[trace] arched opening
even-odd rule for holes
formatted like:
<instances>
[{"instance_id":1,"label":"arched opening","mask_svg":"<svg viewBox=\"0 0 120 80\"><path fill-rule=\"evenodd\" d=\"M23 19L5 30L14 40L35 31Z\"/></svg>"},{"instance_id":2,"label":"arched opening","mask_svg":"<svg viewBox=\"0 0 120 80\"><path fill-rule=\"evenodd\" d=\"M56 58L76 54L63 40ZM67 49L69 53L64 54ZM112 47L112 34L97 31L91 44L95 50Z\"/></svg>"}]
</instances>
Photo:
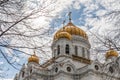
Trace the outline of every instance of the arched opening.
<instances>
[{"instance_id":1,"label":"arched opening","mask_svg":"<svg viewBox=\"0 0 120 80\"><path fill-rule=\"evenodd\" d=\"M56 72L58 72L58 68L56 66L55 71Z\"/></svg>"},{"instance_id":2,"label":"arched opening","mask_svg":"<svg viewBox=\"0 0 120 80\"><path fill-rule=\"evenodd\" d=\"M95 69L98 70L99 70L99 69L98 65L95 65Z\"/></svg>"},{"instance_id":3,"label":"arched opening","mask_svg":"<svg viewBox=\"0 0 120 80\"><path fill-rule=\"evenodd\" d=\"M57 48L57 53L59 56L60 52L60 45L58 45Z\"/></svg>"},{"instance_id":4,"label":"arched opening","mask_svg":"<svg viewBox=\"0 0 120 80\"><path fill-rule=\"evenodd\" d=\"M75 46L75 55L78 55L78 48L79 47Z\"/></svg>"},{"instance_id":5,"label":"arched opening","mask_svg":"<svg viewBox=\"0 0 120 80\"><path fill-rule=\"evenodd\" d=\"M32 69L30 69L30 73L32 73Z\"/></svg>"},{"instance_id":6,"label":"arched opening","mask_svg":"<svg viewBox=\"0 0 120 80\"><path fill-rule=\"evenodd\" d=\"M109 70L112 74L114 71L112 66L110 66L109 69Z\"/></svg>"},{"instance_id":7,"label":"arched opening","mask_svg":"<svg viewBox=\"0 0 120 80\"><path fill-rule=\"evenodd\" d=\"M87 50L87 57L89 60L89 50Z\"/></svg>"},{"instance_id":8,"label":"arched opening","mask_svg":"<svg viewBox=\"0 0 120 80\"><path fill-rule=\"evenodd\" d=\"M85 50L83 46L82 49L82 57L85 57Z\"/></svg>"},{"instance_id":9,"label":"arched opening","mask_svg":"<svg viewBox=\"0 0 120 80\"><path fill-rule=\"evenodd\" d=\"M69 54L69 45L67 43L66 46L65 50L66 54Z\"/></svg>"},{"instance_id":10,"label":"arched opening","mask_svg":"<svg viewBox=\"0 0 120 80\"><path fill-rule=\"evenodd\" d=\"M25 72L23 70L22 75L23 78L25 73Z\"/></svg>"}]
</instances>

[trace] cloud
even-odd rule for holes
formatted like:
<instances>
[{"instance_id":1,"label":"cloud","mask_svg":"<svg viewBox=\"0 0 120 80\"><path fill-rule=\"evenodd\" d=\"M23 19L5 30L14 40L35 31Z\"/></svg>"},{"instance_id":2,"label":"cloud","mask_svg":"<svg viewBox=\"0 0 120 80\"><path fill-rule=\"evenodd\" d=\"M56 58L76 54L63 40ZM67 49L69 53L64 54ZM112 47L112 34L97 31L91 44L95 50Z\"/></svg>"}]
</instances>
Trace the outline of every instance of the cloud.
<instances>
[{"instance_id":1,"label":"cloud","mask_svg":"<svg viewBox=\"0 0 120 80\"><path fill-rule=\"evenodd\" d=\"M4 80L14 80L12 79L1 79Z\"/></svg>"},{"instance_id":2,"label":"cloud","mask_svg":"<svg viewBox=\"0 0 120 80\"><path fill-rule=\"evenodd\" d=\"M0 65L4 63L4 61L3 63L1 60Z\"/></svg>"},{"instance_id":3,"label":"cloud","mask_svg":"<svg viewBox=\"0 0 120 80\"><path fill-rule=\"evenodd\" d=\"M100 10L96 12L96 15L101 17L102 16L103 16L108 12L105 10Z\"/></svg>"}]
</instances>

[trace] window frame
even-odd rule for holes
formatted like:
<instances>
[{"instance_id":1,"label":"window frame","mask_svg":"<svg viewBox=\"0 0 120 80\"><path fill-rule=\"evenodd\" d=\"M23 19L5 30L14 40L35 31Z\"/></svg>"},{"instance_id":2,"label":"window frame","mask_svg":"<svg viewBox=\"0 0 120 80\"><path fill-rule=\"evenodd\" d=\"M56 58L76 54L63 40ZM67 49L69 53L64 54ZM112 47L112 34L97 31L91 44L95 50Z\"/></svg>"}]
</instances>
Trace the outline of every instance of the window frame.
<instances>
[{"instance_id":1,"label":"window frame","mask_svg":"<svg viewBox=\"0 0 120 80\"><path fill-rule=\"evenodd\" d=\"M70 51L69 52L70 49L69 44L66 44L65 49L65 53L69 55Z\"/></svg>"}]
</instances>

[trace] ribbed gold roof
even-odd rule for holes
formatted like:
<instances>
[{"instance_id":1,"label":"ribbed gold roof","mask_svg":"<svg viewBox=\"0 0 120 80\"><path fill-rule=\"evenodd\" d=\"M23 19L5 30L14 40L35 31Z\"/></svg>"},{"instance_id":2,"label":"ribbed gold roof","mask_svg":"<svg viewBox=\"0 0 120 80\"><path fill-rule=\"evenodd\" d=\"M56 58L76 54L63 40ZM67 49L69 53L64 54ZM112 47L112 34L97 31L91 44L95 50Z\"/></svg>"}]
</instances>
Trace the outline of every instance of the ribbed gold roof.
<instances>
[{"instance_id":1,"label":"ribbed gold roof","mask_svg":"<svg viewBox=\"0 0 120 80\"><path fill-rule=\"evenodd\" d=\"M62 38L66 38L70 40L71 38L71 34L70 34L67 32L61 32L55 35L57 36L54 38L56 40Z\"/></svg>"},{"instance_id":2,"label":"ribbed gold roof","mask_svg":"<svg viewBox=\"0 0 120 80\"><path fill-rule=\"evenodd\" d=\"M118 57L118 52L112 49L110 49L110 50L106 52L106 58L112 57L113 56Z\"/></svg>"},{"instance_id":3,"label":"ribbed gold roof","mask_svg":"<svg viewBox=\"0 0 120 80\"><path fill-rule=\"evenodd\" d=\"M54 36L54 40L60 39L59 38L63 38L63 36L61 37L61 35L63 35L63 33L61 34L61 32L67 32L67 34L66 33L64 37L69 39L70 35L78 35L86 39L88 39L87 34L83 30L77 27L72 22L69 22L68 24L56 32ZM69 36L68 33L70 34ZM61 35L60 35L61 34Z\"/></svg>"},{"instance_id":4,"label":"ribbed gold roof","mask_svg":"<svg viewBox=\"0 0 120 80\"><path fill-rule=\"evenodd\" d=\"M39 57L37 56L36 55L35 53L28 58L28 62L35 62L39 64Z\"/></svg>"}]
</instances>

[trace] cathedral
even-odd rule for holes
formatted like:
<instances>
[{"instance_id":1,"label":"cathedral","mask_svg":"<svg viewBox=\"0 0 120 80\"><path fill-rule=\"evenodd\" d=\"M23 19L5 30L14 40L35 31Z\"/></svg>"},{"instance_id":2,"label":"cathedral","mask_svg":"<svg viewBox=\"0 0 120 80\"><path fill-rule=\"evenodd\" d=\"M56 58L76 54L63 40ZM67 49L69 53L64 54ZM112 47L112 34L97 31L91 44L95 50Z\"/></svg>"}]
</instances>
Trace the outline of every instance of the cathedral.
<instances>
[{"instance_id":1,"label":"cathedral","mask_svg":"<svg viewBox=\"0 0 120 80\"><path fill-rule=\"evenodd\" d=\"M85 31L74 25L71 20L71 18L69 15L69 22L57 31L56 32L54 35L53 41L51 45L52 54L52 58L42 64L39 64L39 58L35 53L28 58L28 63L25 65L23 65L19 73L18 72L14 78L14 80L120 80L120 73L119 69L120 63L120 57L118 57L118 52L113 49L110 49L106 52L105 57L106 59L104 63L102 63L97 60L91 60L90 57L90 51L91 45L90 45L88 37Z\"/></svg>"}]
</instances>

